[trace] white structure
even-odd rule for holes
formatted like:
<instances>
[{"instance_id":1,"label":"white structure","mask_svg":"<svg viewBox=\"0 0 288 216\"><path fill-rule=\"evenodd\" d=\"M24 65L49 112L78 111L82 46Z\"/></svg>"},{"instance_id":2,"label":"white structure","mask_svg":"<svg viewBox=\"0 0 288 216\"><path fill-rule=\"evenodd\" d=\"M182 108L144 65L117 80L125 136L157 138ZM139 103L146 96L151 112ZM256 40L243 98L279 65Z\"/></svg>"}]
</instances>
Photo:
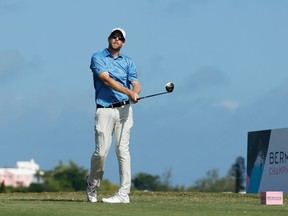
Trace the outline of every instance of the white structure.
<instances>
[{"instance_id":1,"label":"white structure","mask_svg":"<svg viewBox=\"0 0 288 216\"><path fill-rule=\"evenodd\" d=\"M29 161L18 161L16 164L16 168L0 168L0 184L4 182L4 185L7 186L17 187L20 186L29 187L31 183L38 183L39 181L35 175L38 171L40 175L43 175L43 173L40 169L39 165L35 163L36 162L32 159Z\"/></svg>"}]
</instances>

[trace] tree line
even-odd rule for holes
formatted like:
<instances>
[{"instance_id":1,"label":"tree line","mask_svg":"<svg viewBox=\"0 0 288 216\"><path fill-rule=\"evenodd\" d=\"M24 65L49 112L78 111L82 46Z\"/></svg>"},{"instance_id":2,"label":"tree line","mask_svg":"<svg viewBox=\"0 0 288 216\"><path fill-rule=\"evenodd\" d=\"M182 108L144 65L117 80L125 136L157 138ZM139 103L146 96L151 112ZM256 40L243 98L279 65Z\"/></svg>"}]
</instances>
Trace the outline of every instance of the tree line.
<instances>
[{"instance_id":1,"label":"tree line","mask_svg":"<svg viewBox=\"0 0 288 216\"><path fill-rule=\"evenodd\" d=\"M179 191L184 192L188 191L207 192L235 192L237 193L243 191L245 188L244 184L245 180L245 172L244 157L238 157L235 162L228 171L227 175L223 177L220 177L218 170L214 169L208 171L205 177L197 180L193 186L186 187L185 185L177 186L172 186L171 182L172 174L171 169L165 172L161 177L158 175L153 175L145 173L137 173L132 179L132 190L153 191ZM44 173L44 175L40 175L40 172L36 173L37 182L32 184L28 187L17 187L17 188L5 186L3 181L0 186L0 193L17 192L52 192L65 191L69 192L78 191L86 191L86 177L88 174L88 170L78 166L77 164L71 161L67 164L60 162L53 170L49 170ZM118 186L105 179L101 183L99 190L106 191L116 191Z\"/></svg>"}]
</instances>

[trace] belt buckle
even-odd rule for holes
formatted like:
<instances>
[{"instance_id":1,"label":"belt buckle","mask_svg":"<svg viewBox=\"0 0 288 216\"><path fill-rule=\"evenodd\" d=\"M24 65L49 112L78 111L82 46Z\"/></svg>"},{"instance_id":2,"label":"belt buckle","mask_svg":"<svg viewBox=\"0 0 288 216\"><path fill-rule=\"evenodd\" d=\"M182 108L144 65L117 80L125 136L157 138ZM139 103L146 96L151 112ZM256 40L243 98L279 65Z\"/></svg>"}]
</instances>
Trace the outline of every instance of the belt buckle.
<instances>
[{"instance_id":1,"label":"belt buckle","mask_svg":"<svg viewBox=\"0 0 288 216\"><path fill-rule=\"evenodd\" d=\"M122 107L123 109L124 105L128 104L128 101L119 101L121 102L117 102L110 105L111 108L120 107Z\"/></svg>"},{"instance_id":2,"label":"belt buckle","mask_svg":"<svg viewBox=\"0 0 288 216\"><path fill-rule=\"evenodd\" d=\"M118 107L118 104L122 102L117 102L112 104L109 106L112 108Z\"/></svg>"},{"instance_id":3,"label":"belt buckle","mask_svg":"<svg viewBox=\"0 0 288 216\"><path fill-rule=\"evenodd\" d=\"M123 109L124 105L129 104L129 101L125 101L121 102L122 106L121 106Z\"/></svg>"}]
</instances>

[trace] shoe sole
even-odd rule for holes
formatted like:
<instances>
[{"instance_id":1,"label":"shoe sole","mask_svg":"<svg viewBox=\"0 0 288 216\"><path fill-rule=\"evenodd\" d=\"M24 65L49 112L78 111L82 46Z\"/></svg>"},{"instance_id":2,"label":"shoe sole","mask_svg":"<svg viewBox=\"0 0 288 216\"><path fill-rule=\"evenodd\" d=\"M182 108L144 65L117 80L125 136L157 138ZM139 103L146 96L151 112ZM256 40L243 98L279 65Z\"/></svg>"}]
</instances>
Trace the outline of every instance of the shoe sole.
<instances>
[{"instance_id":1,"label":"shoe sole","mask_svg":"<svg viewBox=\"0 0 288 216\"><path fill-rule=\"evenodd\" d=\"M97 203L97 199L96 201L89 200L89 198L87 198L87 201L93 203Z\"/></svg>"},{"instance_id":2,"label":"shoe sole","mask_svg":"<svg viewBox=\"0 0 288 216\"><path fill-rule=\"evenodd\" d=\"M114 204L129 204L130 202L131 201L125 202L114 202L106 201L105 198L103 199L102 200L103 203Z\"/></svg>"}]
</instances>

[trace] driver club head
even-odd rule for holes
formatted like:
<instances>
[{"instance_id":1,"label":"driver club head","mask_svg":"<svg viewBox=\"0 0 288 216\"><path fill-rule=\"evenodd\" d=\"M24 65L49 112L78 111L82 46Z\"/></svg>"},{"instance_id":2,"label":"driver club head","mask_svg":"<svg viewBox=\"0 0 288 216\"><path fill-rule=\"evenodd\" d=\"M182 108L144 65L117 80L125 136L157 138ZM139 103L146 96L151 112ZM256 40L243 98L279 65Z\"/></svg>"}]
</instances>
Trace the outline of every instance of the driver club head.
<instances>
[{"instance_id":1,"label":"driver club head","mask_svg":"<svg viewBox=\"0 0 288 216\"><path fill-rule=\"evenodd\" d=\"M174 90L174 84L171 82L170 82L165 85L166 91L167 92L163 92L149 95L138 98L138 100L139 100L143 99L157 96L165 94L170 93Z\"/></svg>"},{"instance_id":2,"label":"driver club head","mask_svg":"<svg viewBox=\"0 0 288 216\"><path fill-rule=\"evenodd\" d=\"M174 84L171 82L170 82L165 85L166 91L171 93L174 89Z\"/></svg>"}]
</instances>

